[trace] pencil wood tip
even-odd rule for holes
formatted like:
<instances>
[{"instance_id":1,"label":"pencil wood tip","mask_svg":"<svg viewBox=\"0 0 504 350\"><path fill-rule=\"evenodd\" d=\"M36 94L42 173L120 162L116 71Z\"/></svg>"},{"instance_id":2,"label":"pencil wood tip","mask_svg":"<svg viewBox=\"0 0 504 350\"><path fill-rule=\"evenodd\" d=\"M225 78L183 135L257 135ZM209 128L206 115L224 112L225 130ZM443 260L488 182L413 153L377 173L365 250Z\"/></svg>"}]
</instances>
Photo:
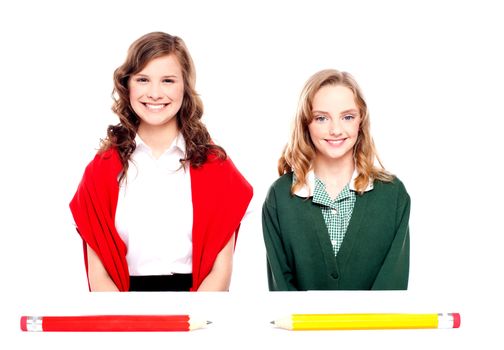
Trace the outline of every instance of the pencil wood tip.
<instances>
[{"instance_id":1,"label":"pencil wood tip","mask_svg":"<svg viewBox=\"0 0 504 350\"><path fill-rule=\"evenodd\" d=\"M212 321L206 321L206 323L207 325L212 324Z\"/></svg>"}]
</instances>

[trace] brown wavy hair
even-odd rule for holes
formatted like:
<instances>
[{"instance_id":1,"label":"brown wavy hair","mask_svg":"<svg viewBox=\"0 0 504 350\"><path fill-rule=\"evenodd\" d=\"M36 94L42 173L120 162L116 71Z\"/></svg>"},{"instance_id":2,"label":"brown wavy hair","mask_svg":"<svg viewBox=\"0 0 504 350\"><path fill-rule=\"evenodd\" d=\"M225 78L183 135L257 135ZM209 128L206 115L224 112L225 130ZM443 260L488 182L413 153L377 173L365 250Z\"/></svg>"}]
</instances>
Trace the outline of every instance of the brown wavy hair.
<instances>
[{"instance_id":1,"label":"brown wavy hair","mask_svg":"<svg viewBox=\"0 0 504 350\"><path fill-rule=\"evenodd\" d=\"M195 89L196 75L194 63L184 42L181 38L162 32L152 32L141 37L130 45L125 62L114 71L114 88L112 94L113 102L112 111L118 115L120 122L116 125L109 125L107 129L107 137L101 142L100 151L105 151L113 147L118 150L123 167L122 180L128 169L128 160L136 147L135 138L140 121L130 104L129 93L129 78L141 71L152 60L164 56L174 54L177 58L182 70L184 89L183 102L176 116L177 126L183 136L186 143L186 156L181 162L189 161L191 167L199 167L207 161L211 153L221 159L226 159L227 155L223 148L213 144L207 129L201 120L203 113L203 104Z\"/></svg>"},{"instance_id":2,"label":"brown wavy hair","mask_svg":"<svg viewBox=\"0 0 504 350\"><path fill-rule=\"evenodd\" d=\"M358 136L353 152L358 175L354 184L357 192L362 193L371 181L375 179L386 182L393 181L393 176L385 170L377 154L370 130L370 124L368 108L360 88L355 80L349 73L336 70L329 69L317 72L308 79L301 93L290 140L284 149L283 153L278 162L278 172L280 176L288 172L294 172L295 178L291 190L292 194L307 184L306 176L312 168L316 153L316 149L309 134L308 126L313 120L312 105L315 94L323 87L329 85L342 85L352 90L361 117ZM375 160L379 163L380 167L375 167Z\"/></svg>"}]
</instances>

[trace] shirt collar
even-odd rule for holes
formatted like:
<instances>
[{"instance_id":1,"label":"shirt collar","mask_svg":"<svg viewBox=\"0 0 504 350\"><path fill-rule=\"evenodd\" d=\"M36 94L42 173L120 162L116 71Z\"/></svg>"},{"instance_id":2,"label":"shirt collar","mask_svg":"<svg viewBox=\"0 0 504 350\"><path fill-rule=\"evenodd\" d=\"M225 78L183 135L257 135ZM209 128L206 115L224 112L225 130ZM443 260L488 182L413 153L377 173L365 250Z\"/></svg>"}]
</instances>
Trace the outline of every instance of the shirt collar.
<instances>
[{"instance_id":1,"label":"shirt collar","mask_svg":"<svg viewBox=\"0 0 504 350\"><path fill-rule=\"evenodd\" d=\"M307 179L306 184L295 192L294 193L296 196L305 198L312 197L315 187L315 175L313 170L310 170L306 177ZM355 168L349 183L349 190L356 191L354 183L355 183L355 180L359 174ZM364 192L372 191L373 187L373 182L369 180L368 186L364 190Z\"/></svg>"},{"instance_id":2,"label":"shirt collar","mask_svg":"<svg viewBox=\"0 0 504 350\"><path fill-rule=\"evenodd\" d=\"M169 148L175 147L178 148L184 155L186 152L186 145L185 140L182 134L179 132L177 136L172 144Z\"/></svg>"},{"instance_id":3,"label":"shirt collar","mask_svg":"<svg viewBox=\"0 0 504 350\"><path fill-rule=\"evenodd\" d=\"M165 151L165 153L170 152L172 152L178 150L183 155L185 155L186 151L186 144L183 135L179 132L171 144ZM151 148L145 143L137 133L135 137L136 149L151 152Z\"/></svg>"}]
</instances>

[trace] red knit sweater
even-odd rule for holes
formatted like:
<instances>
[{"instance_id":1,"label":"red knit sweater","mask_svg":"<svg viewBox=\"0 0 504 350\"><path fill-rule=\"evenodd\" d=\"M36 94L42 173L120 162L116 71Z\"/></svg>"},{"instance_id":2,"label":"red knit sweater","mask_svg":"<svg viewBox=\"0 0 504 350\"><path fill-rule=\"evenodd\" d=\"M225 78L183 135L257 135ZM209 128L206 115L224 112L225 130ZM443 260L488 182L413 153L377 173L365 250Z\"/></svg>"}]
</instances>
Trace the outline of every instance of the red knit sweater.
<instances>
[{"instance_id":1,"label":"red knit sweater","mask_svg":"<svg viewBox=\"0 0 504 350\"><path fill-rule=\"evenodd\" d=\"M239 172L230 159L222 160L212 157L203 166L196 168L190 167L191 185L193 209L193 227L192 231L193 251L193 260L192 264L193 284L191 291L195 291L210 272L217 256L235 232L238 233L239 226L253 194L252 187ZM96 156L87 166L82 179L72 200L70 206L78 231L83 240L86 271L88 271L86 244L90 246L97 254L111 278L120 291L129 291L129 274L126 258L127 249L115 227L115 215L119 191L118 176L123 169L118 153L114 148Z\"/></svg>"}]
</instances>

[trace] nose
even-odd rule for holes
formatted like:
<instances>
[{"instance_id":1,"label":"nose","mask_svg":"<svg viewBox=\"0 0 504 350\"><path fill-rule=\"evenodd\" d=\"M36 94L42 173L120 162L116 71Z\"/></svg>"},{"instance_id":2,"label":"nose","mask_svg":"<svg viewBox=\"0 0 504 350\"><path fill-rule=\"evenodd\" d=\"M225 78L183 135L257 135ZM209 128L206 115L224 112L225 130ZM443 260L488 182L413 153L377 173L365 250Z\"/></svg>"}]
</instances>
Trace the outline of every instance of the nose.
<instances>
[{"instance_id":1,"label":"nose","mask_svg":"<svg viewBox=\"0 0 504 350\"><path fill-rule=\"evenodd\" d=\"M329 126L329 134L333 136L336 136L341 134L341 127L340 122L338 118L335 118L335 120L332 120Z\"/></svg>"},{"instance_id":2,"label":"nose","mask_svg":"<svg viewBox=\"0 0 504 350\"><path fill-rule=\"evenodd\" d=\"M147 97L155 101L160 99L162 98L162 94L161 87L158 85L160 84L152 83L149 88L147 95Z\"/></svg>"}]
</instances>

